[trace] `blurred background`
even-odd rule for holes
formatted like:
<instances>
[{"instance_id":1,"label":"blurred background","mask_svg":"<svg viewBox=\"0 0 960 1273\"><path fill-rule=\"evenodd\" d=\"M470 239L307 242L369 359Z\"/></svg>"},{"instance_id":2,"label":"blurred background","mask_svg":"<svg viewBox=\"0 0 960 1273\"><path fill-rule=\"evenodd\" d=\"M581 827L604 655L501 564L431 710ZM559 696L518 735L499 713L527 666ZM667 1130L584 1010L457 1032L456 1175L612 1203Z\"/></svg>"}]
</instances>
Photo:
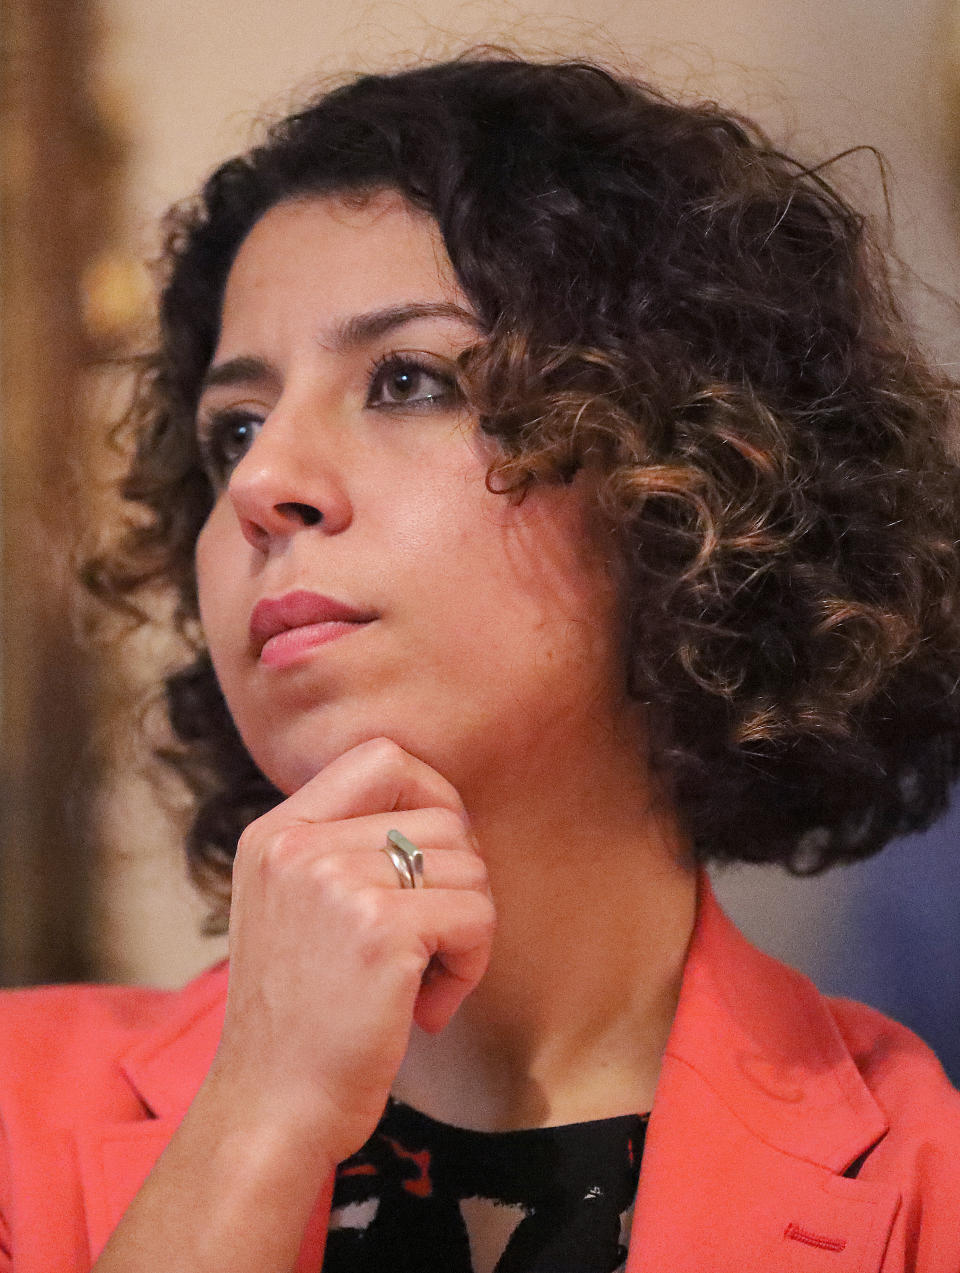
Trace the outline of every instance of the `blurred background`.
<instances>
[{"instance_id":1,"label":"blurred background","mask_svg":"<svg viewBox=\"0 0 960 1273\"><path fill-rule=\"evenodd\" d=\"M717 97L759 118L782 144L813 162L864 144L886 157L886 182L875 153L864 148L834 164L830 177L882 218L888 201L908 300L936 357L957 363L960 232L956 210L958 20L948 0L619 0L569 0L560 7L442 0L359 5L349 0L4 0L0 15L0 914L0 984L88 978L176 984L223 954L223 942L201 936L203 908L193 897L182 868L183 793L158 781L150 759L151 693L179 652L154 631L125 640L99 626L72 582L77 559L93 545L92 528L108 509L116 464L104 442L128 384L120 356L149 341L150 275L163 208L192 191L212 164L252 140L260 118L282 112L313 86L343 71L387 68L483 42L507 43L537 55L583 55L615 62L689 95ZM809 881L751 868L725 871L716 882L727 908L758 943L808 972L826 990L868 1000L921 1031L960 1081L960 813L958 808L927 834L898 843L872 862Z\"/></svg>"}]
</instances>

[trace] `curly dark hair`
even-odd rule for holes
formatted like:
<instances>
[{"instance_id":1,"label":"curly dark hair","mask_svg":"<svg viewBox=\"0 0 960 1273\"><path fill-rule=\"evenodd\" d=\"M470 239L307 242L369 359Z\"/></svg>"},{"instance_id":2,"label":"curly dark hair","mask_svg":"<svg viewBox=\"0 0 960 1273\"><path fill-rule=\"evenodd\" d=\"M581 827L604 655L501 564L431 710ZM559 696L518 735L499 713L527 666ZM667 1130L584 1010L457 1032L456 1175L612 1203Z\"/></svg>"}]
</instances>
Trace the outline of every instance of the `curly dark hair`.
<instances>
[{"instance_id":1,"label":"curly dark hair","mask_svg":"<svg viewBox=\"0 0 960 1273\"><path fill-rule=\"evenodd\" d=\"M194 661L166 681L169 716L178 745L163 752L191 784L198 801L187 850L195 880L225 905L234 848L243 825L282 797L250 761L223 700L198 628L193 546L214 499L193 434L198 389L215 347L224 282L241 241L267 208L294 197L394 189L437 221L460 284L480 315L486 335L462 360L464 390L486 431L500 441L488 482L508 498L542 482L568 481L586 463L601 474L598 499L619 544L629 629L628 692L648 706L657 763L665 766L700 859L778 861L799 872L865 857L941 812L960 761L960 558L957 550L960 477L947 445L955 414L955 386L920 353L896 298L880 237L822 176L776 149L756 125L709 102L679 103L646 85L586 62L532 63L501 51L478 50L450 62L350 80L270 127L262 144L216 169L196 200L171 212L158 347L143 369L131 417L136 449L121 492L136 508L113 549L88 572L94 590L117 607L135 610L140 589L173 589L178 626L193 642Z\"/></svg>"}]
</instances>

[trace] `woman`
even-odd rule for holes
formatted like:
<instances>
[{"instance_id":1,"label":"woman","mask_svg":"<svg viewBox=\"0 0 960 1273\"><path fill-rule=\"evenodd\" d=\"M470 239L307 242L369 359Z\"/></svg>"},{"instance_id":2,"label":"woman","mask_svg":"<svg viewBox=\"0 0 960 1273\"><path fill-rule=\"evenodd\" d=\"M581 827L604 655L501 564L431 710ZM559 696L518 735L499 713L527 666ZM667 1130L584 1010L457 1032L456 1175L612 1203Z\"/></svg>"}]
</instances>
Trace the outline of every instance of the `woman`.
<instances>
[{"instance_id":1,"label":"woman","mask_svg":"<svg viewBox=\"0 0 960 1273\"><path fill-rule=\"evenodd\" d=\"M777 153L757 129L711 105L686 106L597 68L482 55L348 84L277 124L259 148L224 165L170 225L160 347L140 387L135 458L124 489L139 515L93 585L119 606L156 583L172 589L197 658L167 683L177 762L198 794L189 850L194 875L230 926L230 960L178 994L112 988L54 989L7 997L3 1035L5 1157L0 1195L7 1268L117 1270L611 1270L957 1270L960 1106L931 1053L909 1033L862 1006L824 1001L805 980L750 948L718 911L699 867L706 859L774 861L805 871L863 857L941 812L958 759L958 472L945 449L954 389L913 346L865 223L818 174Z\"/></svg>"}]
</instances>

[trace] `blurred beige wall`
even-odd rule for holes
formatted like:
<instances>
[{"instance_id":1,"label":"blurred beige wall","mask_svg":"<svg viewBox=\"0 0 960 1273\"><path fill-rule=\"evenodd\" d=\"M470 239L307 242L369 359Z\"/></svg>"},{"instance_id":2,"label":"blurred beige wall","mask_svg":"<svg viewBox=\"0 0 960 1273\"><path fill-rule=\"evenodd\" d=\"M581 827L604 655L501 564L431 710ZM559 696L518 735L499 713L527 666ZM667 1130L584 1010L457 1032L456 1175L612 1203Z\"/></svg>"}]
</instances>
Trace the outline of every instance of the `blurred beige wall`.
<instances>
[{"instance_id":1,"label":"blurred beige wall","mask_svg":"<svg viewBox=\"0 0 960 1273\"><path fill-rule=\"evenodd\" d=\"M214 162L249 142L260 111L280 112L317 79L339 70L390 67L422 55L441 56L478 42L510 43L537 52L590 55L618 62L687 93L718 96L761 118L783 143L813 160L864 142L879 147L890 164L890 194L900 252L922 278L949 293L958 291L958 257L948 159L951 149L944 73L952 35L949 9L939 0L689 0L577 1L558 9L488 3L353 4L346 0L102 0L101 97L121 125L130 145L126 252L150 255L156 250L156 217L171 201L191 191ZM119 771L104 802L105 878L97 924L105 972L119 978L173 984L215 957L221 948L197 938L198 909L190 904L171 825L154 807L142 773L122 778ZM758 941L816 972L819 946L842 905L843 876L802 885L765 873L738 872L720 884L725 898ZM919 290L914 299L932 342L946 357L957 330L951 305ZM878 166L869 153L843 163L841 182L874 208L883 206Z\"/></svg>"}]
</instances>

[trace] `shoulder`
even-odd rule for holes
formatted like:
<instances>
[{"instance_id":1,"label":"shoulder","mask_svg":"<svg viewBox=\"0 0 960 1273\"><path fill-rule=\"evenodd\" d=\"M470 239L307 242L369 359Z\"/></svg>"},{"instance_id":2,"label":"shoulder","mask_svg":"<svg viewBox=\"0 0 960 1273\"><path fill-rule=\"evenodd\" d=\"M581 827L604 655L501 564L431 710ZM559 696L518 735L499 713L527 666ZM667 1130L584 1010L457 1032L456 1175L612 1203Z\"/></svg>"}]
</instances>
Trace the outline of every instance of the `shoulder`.
<instances>
[{"instance_id":1,"label":"shoulder","mask_svg":"<svg viewBox=\"0 0 960 1273\"><path fill-rule=\"evenodd\" d=\"M913 1032L866 1005L825 997L807 978L754 948L725 916L705 888L668 1051L700 1074L759 1143L779 1149L788 1158L820 1167L847 1194L887 1189L900 1200L895 1233L905 1259L889 1268L960 1269L960 1171L960 1098L932 1051ZM920 1251L916 1243L938 1245L956 1257L953 1264L905 1260L907 1250Z\"/></svg>"},{"instance_id":2,"label":"shoulder","mask_svg":"<svg viewBox=\"0 0 960 1273\"><path fill-rule=\"evenodd\" d=\"M171 990L140 986L93 984L54 985L3 991L0 995L0 1051L25 1057L45 1052L53 1042L78 1046L121 1044L147 1030L159 1027L172 1015L190 1011L192 1005L205 1003L214 990L223 966L217 964L183 987Z\"/></svg>"},{"instance_id":3,"label":"shoulder","mask_svg":"<svg viewBox=\"0 0 960 1273\"><path fill-rule=\"evenodd\" d=\"M122 1035L156 1019L179 992L134 986L83 984L66 984L7 990L0 994L0 1047L14 1047L18 1052L34 1050L40 1037L54 1036L75 1041L89 1034L105 1031L111 1037Z\"/></svg>"},{"instance_id":4,"label":"shoulder","mask_svg":"<svg viewBox=\"0 0 960 1273\"><path fill-rule=\"evenodd\" d=\"M6 1115L25 1103L35 1108L41 1105L53 1116L61 1104L68 1107L100 1098L109 1106L129 1089L120 1072L123 1058L152 1038L160 1038L188 1022L220 992L224 980L222 966L215 966L181 989L169 990L135 986L101 985L60 985L0 992L0 1113Z\"/></svg>"},{"instance_id":5,"label":"shoulder","mask_svg":"<svg viewBox=\"0 0 960 1273\"><path fill-rule=\"evenodd\" d=\"M801 1074L822 1108L832 1103L850 1112L874 1108L892 1128L918 1128L928 1133L939 1119L944 1135L960 1138L960 1095L950 1082L933 1051L911 1030L865 1004L824 995L806 976L754 947L721 910L709 890L705 890L685 973L684 990L695 1004L695 1020L702 1024L688 1048L710 1057L712 1068L729 1069L728 1052L749 1038L751 1050L768 1059L771 1068Z\"/></svg>"},{"instance_id":6,"label":"shoulder","mask_svg":"<svg viewBox=\"0 0 960 1273\"><path fill-rule=\"evenodd\" d=\"M956 1159L960 1154L960 1094L950 1081L933 1051L911 1030L864 1004L842 999L826 999L825 1003L863 1080L890 1124L888 1152L911 1143L924 1146L927 1153L943 1150ZM958 1172L957 1183L960 1192L960 1176Z\"/></svg>"},{"instance_id":7,"label":"shoulder","mask_svg":"<svg viewBox=\"0 0 960 1273\"><path fill-rule=\"evenodd\" d=\"M960 1213L960 1095L950 1082L933 1052L912 1031L863 1004L842 1000L826 1000L830 1012L862 1078L887 1121L889 1129L863 1161L858 1177L863 1183L891 1181L898 1185L902 1204L890 1240L887 1267L930 1270L953 1269L960 1258L957 1218Z\"/></svg>"},{"instance_id":8,"label":"shoulder","mask_svg":"<svg viewBox=\"0 0 960 1273\"><path fill-rule=\"evenodd\" d=\"M877 1010L862 1003L847 999L824 997L824 1002L868 1086L891 1095L909 1092L916 1096L916 1085L933 1096L942 1098L949 1104L960 1103L960 1095L950 1082L932 1049L911 1030Z\"/></svg>"}]
</instances>

